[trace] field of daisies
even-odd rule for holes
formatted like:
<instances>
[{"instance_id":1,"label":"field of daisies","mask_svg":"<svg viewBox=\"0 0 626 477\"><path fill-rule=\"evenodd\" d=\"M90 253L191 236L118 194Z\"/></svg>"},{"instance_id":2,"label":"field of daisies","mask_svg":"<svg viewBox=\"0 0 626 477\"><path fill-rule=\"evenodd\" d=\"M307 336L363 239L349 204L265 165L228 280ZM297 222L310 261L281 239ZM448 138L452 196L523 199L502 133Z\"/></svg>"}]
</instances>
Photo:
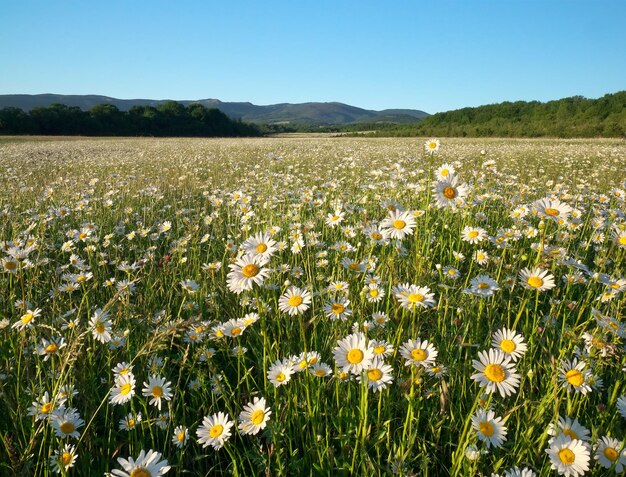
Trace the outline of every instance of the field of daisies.
<instances>
[{"instance_id":1,"label":"field of daisies","mask_svg":"<svg viewBox=\"0 0 626 477\"><path fill-rule=\"evenodd\" d=\"M609 476L622 473L626 465L626 142L618 140L514 140L303 138L268 138L243 140L157 139L3 139L0 147L0 475L103 475L145 477L180 475L288 476L335 475Z\"/></svg>"}]
</instances>

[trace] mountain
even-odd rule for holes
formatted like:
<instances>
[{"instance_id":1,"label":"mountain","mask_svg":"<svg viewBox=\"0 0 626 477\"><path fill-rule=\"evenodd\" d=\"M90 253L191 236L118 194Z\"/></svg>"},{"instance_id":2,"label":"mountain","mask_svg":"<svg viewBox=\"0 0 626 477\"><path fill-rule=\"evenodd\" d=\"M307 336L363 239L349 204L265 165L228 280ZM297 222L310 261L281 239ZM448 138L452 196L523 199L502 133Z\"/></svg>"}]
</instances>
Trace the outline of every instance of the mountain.
<instances>
[{"instance_id":1,"label":"mountain","mask_svg":"<svg viewBox=\"0 0 626 477\"><path fill-rule=\"evenodd\" d=\"M414 123L429 115L423 111L408 109L389 109L381 111L368 110L336 102L312 102L295 104L285 103L263 106L257 105L247 102L225 102L215 99L202 99L198 100L182 100L178 102L186 106L197 102L208 108L217 108L230 117L247 122L263 124L328 125L341 125L364 122L371 123L383 122L388 123ZM46 94L32 95L16 94L14 95L0 95L0 108L13 107L28 111L36 107L44 107L56 103L88 110L99 104L108 104L116 106L120 111L127 111L134 106L157 106L167 100L137 99L120 99L96 95L68 95Z\"/></svg>"}]
</instances>

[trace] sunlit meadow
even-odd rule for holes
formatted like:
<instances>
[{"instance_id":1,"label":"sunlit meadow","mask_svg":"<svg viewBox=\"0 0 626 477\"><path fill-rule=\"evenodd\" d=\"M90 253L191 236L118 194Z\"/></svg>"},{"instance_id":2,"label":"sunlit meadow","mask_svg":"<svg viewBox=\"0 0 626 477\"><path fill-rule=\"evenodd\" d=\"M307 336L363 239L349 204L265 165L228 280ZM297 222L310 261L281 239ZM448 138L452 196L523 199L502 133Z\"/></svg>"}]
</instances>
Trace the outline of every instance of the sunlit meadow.
<instances>
[{"instance_id":1,"label":"sunlit meadow","mask_svg":"<svg viewBox=\"0 0 626 477\"><path fill-rule=\"evenodd\" d=\"M6 140L0 141L0 475L110 475L141 477L163 475L482 475L486 476L613 475L626 465L625 293L626 287L626 144L619 140L464 140L309 138L271 138L243 140L148 139Z\"/></svg>"}]
</instances>

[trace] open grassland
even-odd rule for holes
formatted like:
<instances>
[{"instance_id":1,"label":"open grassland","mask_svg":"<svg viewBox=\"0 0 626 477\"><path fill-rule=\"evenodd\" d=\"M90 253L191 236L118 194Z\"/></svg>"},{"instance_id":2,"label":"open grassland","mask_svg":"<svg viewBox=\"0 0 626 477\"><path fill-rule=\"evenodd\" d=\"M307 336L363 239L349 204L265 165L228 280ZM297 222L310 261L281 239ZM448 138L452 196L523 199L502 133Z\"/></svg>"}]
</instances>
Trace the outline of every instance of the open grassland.
<instances>
[{"instance_id":1,"label":"open grassland","mask_svg":"<svg viewBox=\"0 0 626 477\"><path fill-rule=\"evenodd\" d=\"M136 139L0 141L0 475L164 475L542 475L612 475L626 464L625 292L626 288L626 142L618 140L444 140L427 153L421 139L276 138L242 140Z\"/></svg>"}]
</instances>

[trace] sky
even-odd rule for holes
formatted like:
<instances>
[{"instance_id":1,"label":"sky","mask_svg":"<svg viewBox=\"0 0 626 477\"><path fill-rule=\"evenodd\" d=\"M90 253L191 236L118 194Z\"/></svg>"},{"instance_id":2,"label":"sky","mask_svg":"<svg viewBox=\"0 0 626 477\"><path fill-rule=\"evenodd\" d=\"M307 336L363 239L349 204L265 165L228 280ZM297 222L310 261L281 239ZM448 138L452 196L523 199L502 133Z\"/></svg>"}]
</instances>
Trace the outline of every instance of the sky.
<instances>
[{"instance_id":1,"label":"sky","mask_svg":"<svg viewBox=\"0 0 626 477\"><path fill-rule=\"evenodd\" d=\"M208 0L79 0L0 0L0 94L97 94L126 99L214 99L265 104L336 101L368 109L411 108L431 113L504 101L531 100L545 101L577 95L593 98L626 89L626 0L315 0L216 1Z\"/></svg>"}]
</instances>

